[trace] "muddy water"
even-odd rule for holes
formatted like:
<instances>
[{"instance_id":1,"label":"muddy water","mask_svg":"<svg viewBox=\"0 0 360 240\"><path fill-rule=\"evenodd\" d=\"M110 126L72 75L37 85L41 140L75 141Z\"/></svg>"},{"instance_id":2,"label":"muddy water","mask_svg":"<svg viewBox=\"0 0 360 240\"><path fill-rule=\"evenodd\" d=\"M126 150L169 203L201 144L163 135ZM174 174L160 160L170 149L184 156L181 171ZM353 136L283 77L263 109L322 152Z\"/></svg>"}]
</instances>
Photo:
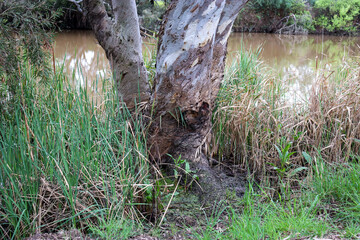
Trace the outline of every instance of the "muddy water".
<instances>
[{"instance_id":1,"label":"muddy water","mask_svg":"<svg viewBox=\"0 0 360 240\"><path fill-rule=\"evenodd\" d=\"M314 73L316 68L325 67L334 67L338 66L351 57L355 57L360 55L360 38L354 37L322 36L293 36L266 34L233 33L230 37L228 47L229 51L228 64L230 64L239 49L252 50L257 50L260 46L262 49L260 56L263 61L267 64L280 79L291 82L292 87L295 92L300 94L308 90L309 87L314 79ZM96 41L91 31L69 31L56 34L55 43L55 56L59 63L63 63L66 70L70 75L75 76L75 84L79 86L88 87L95 91L94 86L94 82L100 83L100 76L109 75L109 64L106 58L103 50ZM147 43L151 40L145 40L143 51L144 55L150 54L155 45Z\"/></svg>"}]
</instances>

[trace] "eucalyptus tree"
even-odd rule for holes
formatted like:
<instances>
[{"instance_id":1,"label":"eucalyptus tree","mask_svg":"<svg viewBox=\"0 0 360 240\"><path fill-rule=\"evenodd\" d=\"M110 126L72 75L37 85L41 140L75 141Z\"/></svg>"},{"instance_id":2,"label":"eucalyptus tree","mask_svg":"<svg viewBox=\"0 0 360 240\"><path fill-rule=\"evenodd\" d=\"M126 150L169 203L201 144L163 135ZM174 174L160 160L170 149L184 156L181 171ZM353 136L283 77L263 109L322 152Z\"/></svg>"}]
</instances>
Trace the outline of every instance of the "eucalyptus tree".
<instances>
[{"instance_id":1,"label":"eucalyptus tree","mask_svg":"<svg viewBox=\"0 0 360 240\"><path fill-rule=\"evenodd\" d=\"M109 60L114 74L118 92L122 100L130 109L145 103L148 106L151 120L148 136L148 142L151 155L157 161L168 162L180 157L188 161L193 171L197 172L201 189L212 196L223 193L223 186L211 168L203 148L211 136L211 116L217 94L224 75L224 70L227 47L227 42L234 21L237 15L247 1L243 0L172 0L165 15L159 34L156 64L156 75L151 89L142 54L142 46L135 0L112 0L111 5L113 13L113 17L108 16L103 0L83 0L86 17L91 25L100 44L104 49Z\"/></svg>"}]
</instances>

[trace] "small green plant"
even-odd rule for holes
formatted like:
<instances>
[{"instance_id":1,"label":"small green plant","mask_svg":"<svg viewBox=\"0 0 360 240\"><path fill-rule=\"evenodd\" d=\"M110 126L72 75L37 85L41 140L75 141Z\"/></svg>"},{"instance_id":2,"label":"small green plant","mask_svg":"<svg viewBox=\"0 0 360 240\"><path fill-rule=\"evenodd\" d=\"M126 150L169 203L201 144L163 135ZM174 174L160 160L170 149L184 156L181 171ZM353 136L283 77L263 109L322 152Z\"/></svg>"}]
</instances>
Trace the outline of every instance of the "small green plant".
<instances>
[{"instance_id":1,"label":"small green plant","mask_svg":"<svg viewBox=\"0 0 360 240\"><path fill-rule=\"evenodd\" d=\"M292 144L294 143L287 141L284 137L280 139L280 141L279 146L275 145L274 146L278 152L280 163L281 164L277 165L273 163L269 163L277 173L279 178L279 182L281 187L281 191L284 193L288 192L290 178L294 176L298 173L302 171L307 169L307 167L298 167L294 169L292 167L291 160L291 156L297 152L291 152Z\"/></svg>"},{"instance_id":2,"label":"small green plant","mask_svg":"<svg viewBox=\"0 0 360 240\"><path fill-rule=\"evenodd\" d=\"M175 158L169 154L167 155L174 160L174 169L173 169L175 180L176 178L176 182L179 181L182 176L183 176L180 172L184 173L185 178L184 180L184 184L186 190L193 182L194 181L198 179L198 176L194 173L197 173L195 171L191 169L190 163L185 159L182 158L180 154L178 157L179 158ZM190 182L189 179L189 175L190 177Z\"/></svg>"},{"instance_id":3,"label":"small green plant","mask_svg":"<svg viewBox=\"0 0 360 240\"><path fill-rule=\"evenodd\" d=\"M274 168L279 175L282 180L289 168L290 162L290 157L296 152L289 152L289 151L292 146L292 142L286 142L286 140L285 138L281 138L280 143L280 147L276 145L274 145L279 155L280 162L280 166L276 166L275 164L271 163L270 164L275 167Z\"/></svg>"}]
</instances>

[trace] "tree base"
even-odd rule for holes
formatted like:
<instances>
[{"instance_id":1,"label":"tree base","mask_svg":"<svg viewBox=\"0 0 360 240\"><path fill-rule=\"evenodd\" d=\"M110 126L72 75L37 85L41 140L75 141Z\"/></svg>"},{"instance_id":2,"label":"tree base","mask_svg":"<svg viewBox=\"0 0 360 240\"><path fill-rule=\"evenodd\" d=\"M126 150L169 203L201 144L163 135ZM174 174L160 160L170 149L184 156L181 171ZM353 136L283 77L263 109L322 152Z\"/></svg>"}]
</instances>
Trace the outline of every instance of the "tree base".
<instances>
[{"instance_id":1,"label":"tree base","mask_svg":"<svg viewBox=\"0 0 360 240\"><path fill-rule=\"evenodd\" d=\"M190 165L191 173L182 172L182 184L189 188L191 192L199 197L199 201L203 204L208 204L235 197L239 198L243 196L247 187L247 183L246 172L237 168L232 168L223 163L212 166L210 166L209 162L218 162L213 159L209 159L203 154L201 154L197 161L192 161L187 158L187 161ZM168 159L167 170L171 176L173 173L173 162L169 163L174 159ZM189 181L189 179L194 179L194 181ZM186 169L183 165L182 168ZM196 178L192 178L195 176L196 174Z\"/></svg>"},{"instance_id":2,"label":"tree base","mask_svg":"<svg viewBox=\"0 0 360 240\"><path fill-rule=\"evenodd\" d=\"M197 182L193 183L192 187L192 191L197 195L202 203L211 203L231 198L235 196L239 198L243 196L246 190L247 183L246 174L245 172L238 171L219 164L213 167L208 164L209 162L207 158L204 155L200 157L204 159L200 163L192 167L199 177ZM206 161L207 164L203 163Z\"/></svg>"}]
</instances>

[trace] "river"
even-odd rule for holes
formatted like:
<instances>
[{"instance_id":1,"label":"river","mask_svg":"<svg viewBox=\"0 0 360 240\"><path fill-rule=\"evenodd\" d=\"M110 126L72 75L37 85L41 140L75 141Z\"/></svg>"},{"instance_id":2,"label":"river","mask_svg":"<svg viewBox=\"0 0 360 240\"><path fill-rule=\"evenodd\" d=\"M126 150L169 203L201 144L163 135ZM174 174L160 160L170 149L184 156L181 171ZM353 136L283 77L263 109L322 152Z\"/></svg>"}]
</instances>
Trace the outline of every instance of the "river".
<instances>
[{"instance_id":1,"label":"river","mask_svg":"<svg viewBox=\"0 0 360 240\"><path fill-rule=\"evenodd\" d=\"M303 95L309 88L314 80L314 75L316 68L334 68L346 62L350 58L360 56L360 37L345 37L335 36L313 35L302 36L298 35L282 35L255 33L234 33L229 37L228 50L229 51L228 64L233 61L237 51L243 49L247 51L261 49L260 58L273 72L279 79L292 85L292 90L299 95ZM109 75L109 64L105 56L104 51L97 42L92 31L71 30L55 34L55 56L58 62L63 64L67 73L75 77L76 85L90 88L92 92L96 92L94 85L100 87L100 75ZM143 55L153 54L154 45L150 39L144 39ZM97 84L93 84L96 80Z\"/></svg>"}]
</instances>

